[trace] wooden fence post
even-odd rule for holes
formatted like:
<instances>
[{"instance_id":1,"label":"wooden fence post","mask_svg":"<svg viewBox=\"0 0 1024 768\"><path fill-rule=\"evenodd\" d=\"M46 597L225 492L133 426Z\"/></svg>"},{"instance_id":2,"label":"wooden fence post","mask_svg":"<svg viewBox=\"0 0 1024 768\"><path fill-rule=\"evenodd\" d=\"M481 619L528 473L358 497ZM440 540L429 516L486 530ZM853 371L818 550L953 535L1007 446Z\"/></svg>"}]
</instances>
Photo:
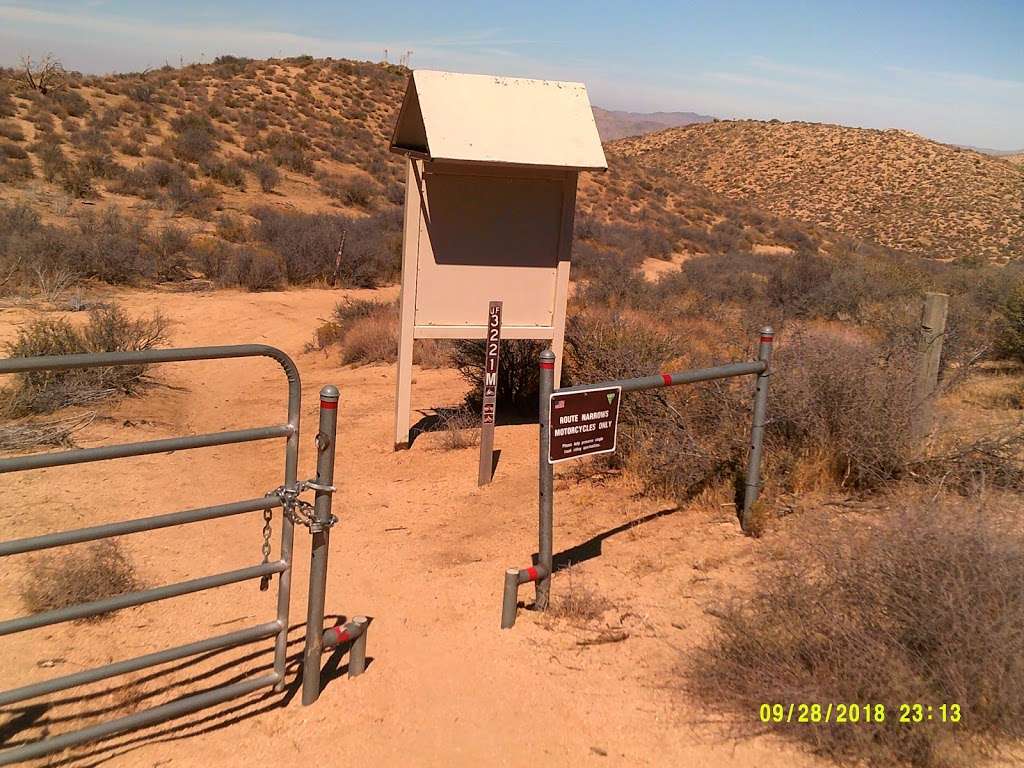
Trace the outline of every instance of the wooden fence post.
<instances>
[{"instance_id":1,"label":"wooden fence post","mask_svg":"<svg viewBox=\"0 0 1024 768\"><path fill-rule=\"evenodd\" d=\"M931 426L932 410L932 399L937 386L942 349L948 311L948 294L926 292L919 331L918 351L914 395L915 412L914 416L915 432L920 436L926 435Z\"/></svg>"}]
</instances>

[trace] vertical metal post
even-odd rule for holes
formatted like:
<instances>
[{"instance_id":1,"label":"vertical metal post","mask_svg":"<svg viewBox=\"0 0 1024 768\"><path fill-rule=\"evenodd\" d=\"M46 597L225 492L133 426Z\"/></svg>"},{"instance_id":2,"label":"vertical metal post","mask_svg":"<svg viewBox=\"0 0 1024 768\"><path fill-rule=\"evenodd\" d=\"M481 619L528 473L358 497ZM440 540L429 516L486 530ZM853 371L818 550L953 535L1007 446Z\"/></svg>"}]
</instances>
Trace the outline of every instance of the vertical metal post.
<instances>
[{"instance_id":1,"label":"vertical metal post","mask_svg":"<svg viewBox=\"0 0 1024 768\"><path fill-rule=\"evenodd\" d=\"M549 602L551 578L553 571L553 465L549 462L550 418L550 403L554 385L555 355L551 349L546 349L540 354L539 387L539 538L538 563L544 570L544 577L537 580L535 606L539 610L545 610Z\"/></svg>"},{"instance_id":2,"label":"vertical metal post","mask_svg":"<svg viewBox=\"0 0 1024 768\"><path fill-rule=\"evenodd\" d=\"M316 701L320 693L321 658L323 650L323 635L330 528L333 522L332 505L333 484L339 391L333 384L321 388L320 397L319 428L316 436L317 456L317 475L315 483L314 524L311 528L312 544L304 658L302 704L309 705Z\"/></svg>"},{"instance_id":3,"label":"vertical metal post","mask_svg":"<svg viewBox=\"0 0 1024 768\"><path fill-rule=\"evenodd\" d=\"M274 688L276 692L282 692L285 687L290 601L290 585L293 561L294 522L282 513L281 560L289 565L280 575L278 587L277 620L280 626L275 642L274 670L279 679ZM289 381L288 425L292 430L287 439L286 448L284 485L286 489L296 488L297 478L298 451L301 405L301 382L298 371L289 359L289 364L283 366Z\"/></svg>"},{"instance_id":4,"label":"vertical metal post","mask_svg":"<svg viewBox=\"0 0 1024 768\"><path fill-rule=\"evenodd\" d=\"M770 363L774 338L774 331L769 325L761 329L758 353L758 360L766 364L765 370L756 377L751 436L741 518L741 526L744 531L748 531L751 511L758 498L761 484L760 479L764 434L767 417L768 390L770 374Z\"/></svg>"}]
</instances>

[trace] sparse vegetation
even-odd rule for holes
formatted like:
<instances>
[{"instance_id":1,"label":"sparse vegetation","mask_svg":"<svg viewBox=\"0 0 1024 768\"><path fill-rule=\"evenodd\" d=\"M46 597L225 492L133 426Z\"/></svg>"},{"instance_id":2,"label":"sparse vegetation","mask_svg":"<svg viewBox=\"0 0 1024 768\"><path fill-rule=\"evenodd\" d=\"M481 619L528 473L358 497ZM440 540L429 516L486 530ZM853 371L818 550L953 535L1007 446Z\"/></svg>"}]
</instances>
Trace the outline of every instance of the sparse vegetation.
<instances>
[{"instance_id":1,"label":"sparse vegetation","mask_svg":"<svg viewBox=\"0 0 1024 768\"><path fill-rule=\"evenodd\" d=\"M94 601L137 590L142 588L133 563L122 547L116 541L108 540L86 545L77 551L35 556L21 587L21 597L27 609L32 613L62 609L78 604ZM107 613L86 620L101 620L113 614Z\"/></svg>"},{"instance_id":2,"label":"sparse vegetation","mask_svg":"<svg viewBox=\"0 0 1024 768\"><path fill-rule=\"evenodd\" d=\"M167 321L159 315L148 318L132 319L117 305L92 309L85 327L77 328L65 320L40 319L23 328L14 341L8 344L5 351L9 357L24 357L122 351L136 351L150 349L166 342ZM13 383L0 390L0 415L9 418L48 413L70 406L87 404L118 395L133 395L146 384L148 365L37 371L15 374Z\"/></svg>"},{"instance_id":3,"label":"sparse vegetation","mask_svg":"<svg viewBox=\"0 0 1024 768\"><path fill-rule=\"evenodd\" d=\"M1024 662L1017 650L1024 644L1024 541L1013 517L988 504L970 508L930 502L889 512L878 519L829 517L788 545L786 561L761 579L761 589L751 598L725 606L716 636L687 663L685 689L704 703L731 712L733 728L742 735L770 729L807 744L813 751L844 762L865 760L872 765L948 766L973 764L978 753L1024 736ZM886 704L885 721L861 719L856 725L820 722L813 725L758 722L759 707L766 702ZM900 702L957 705L958 722L899 722Z\"/></svg>"},{"instance_id":4,"label":"sparse vegetation","mask_svg":"<svg viewBox=\"0 0 1024 768\"><path fill-rule=\"evenodd\" d=\"M340 362L344 365L361 365L396 362L398 349L398 306L396 302L389 303L372 300L346 300L336 305L332 318L317 329L314 336L314 343L308 348L321 350L337 347L340 354ZM421 340L414 348L414 363L429 368L443 367L447 362L446 346L441 342L432 340Z\"/></svg>"},{"instance_id":5,"label":"sparse vegetation","mask_svg":"<svg viewBox=\"0 0 1024 768\"><path fill-rule=\"evenodd\" d=\"M1024 174L1001 159L931 141L906 131L863 129L817 123L741 120L700 123L612 143L612 149L630 156L647 167L674 173L734 198L742 198L777 215L811 221L851 235L871 239L889 247L918 255L973 261L1018 259L1024 245ZM740 235L727 224L716 224L730 240Z\"/></svg>"},{"instance_id":6,"label":"sparse vegetation","mask_svg":"<svg viewBox=\"0 0 1024 768\"><path fill-rule=\"evenodd\" d=\"M498 413L509 413L527 416L536 414L539 387L538 370L539 353L549 345L545 341L503 340L499 351L498 392ZM455 340L452 344L452 361L470 387L466 396L466 405L476 411L480 410L483 387L485 352L484 342L473 340Z\"/></svg>"}]
</instances>

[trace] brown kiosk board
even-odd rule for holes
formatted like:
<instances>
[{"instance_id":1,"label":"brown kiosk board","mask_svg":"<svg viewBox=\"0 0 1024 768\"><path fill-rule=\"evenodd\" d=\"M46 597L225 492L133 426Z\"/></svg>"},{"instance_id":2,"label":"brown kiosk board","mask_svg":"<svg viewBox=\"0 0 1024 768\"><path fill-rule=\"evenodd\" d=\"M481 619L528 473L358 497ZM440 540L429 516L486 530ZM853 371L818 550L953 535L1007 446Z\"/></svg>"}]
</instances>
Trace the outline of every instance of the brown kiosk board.
<instances>
[{"instance_id":1,"label":"brown kiosk board","mask_svg":"<svg viewBox=\"0 0 1024 768\"><path fill-rule=\"evenodd\" d=\"M616 447L617 428L621 395L621 386L573 391L555 392L550 395L549 446L548 463L555 463L591 455L614 452Z\"/></svg>"},{"instance_id":2,"label":"brown kiosk board","mask_svg":"<svg viewBox=\"0 0 1024 768\"><path fill-rule=\"evenodd\" d=\"M418 70L411 73L391 142L391 151L407 157L394 441L395 449L409 447L414 341L420 339L485 339L488 332L487 302L496 296L502 300L502 339L545 339L555 354L555 387L560 380L578 174L608 169L585 87L580 83Z\"/></svg>"}]
</instances>

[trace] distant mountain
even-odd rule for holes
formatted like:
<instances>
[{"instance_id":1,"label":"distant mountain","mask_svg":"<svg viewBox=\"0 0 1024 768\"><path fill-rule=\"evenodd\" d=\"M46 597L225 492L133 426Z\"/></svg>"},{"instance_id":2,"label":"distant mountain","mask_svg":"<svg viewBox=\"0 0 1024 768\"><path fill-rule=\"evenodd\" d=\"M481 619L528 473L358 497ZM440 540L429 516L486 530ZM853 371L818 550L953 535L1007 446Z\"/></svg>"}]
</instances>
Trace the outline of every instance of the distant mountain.
<instances>
[{"instance_id":1,"label":"distant mountain","mask_svg":"<svg viewBox=\"0 0 1024 768\"><path fill-rule=\"evenodd\" d=\"M678 127L696 123L712 122L715 118L691 112L662 112L642 113L608 110L593 106L593 111L602 142L621 138L644 135L669 128Z\"/></svg>"},{"instance_id":2,"label":"distant mountain","mask_svg":"<svg viewBox=\"0 0 1024 768\"><path fill-rule=\"evenodd\" d=\"M907 131L864 129L813 123L745 120L697 124L613 142L608 150L633 158L642 166L655 168L778 214L879 242L888 247L940 258L987 258L998 261L1022 258L1024 249L1024 169L1004 159L928 140Z\"/></svg>"},{"instance_id":3,"label":"distant mountain","mask_svg":"<svg viewBox=\"0 0 1024 768\"><path fill-rule=\"evenodd\" d=\"M967 149L988 155L1005 158L1013 158L1024 154L1024 149L1006 150L999 150L969 145L952 145L963 149Z\"/></svg>"}]
</instances>

